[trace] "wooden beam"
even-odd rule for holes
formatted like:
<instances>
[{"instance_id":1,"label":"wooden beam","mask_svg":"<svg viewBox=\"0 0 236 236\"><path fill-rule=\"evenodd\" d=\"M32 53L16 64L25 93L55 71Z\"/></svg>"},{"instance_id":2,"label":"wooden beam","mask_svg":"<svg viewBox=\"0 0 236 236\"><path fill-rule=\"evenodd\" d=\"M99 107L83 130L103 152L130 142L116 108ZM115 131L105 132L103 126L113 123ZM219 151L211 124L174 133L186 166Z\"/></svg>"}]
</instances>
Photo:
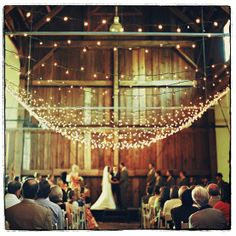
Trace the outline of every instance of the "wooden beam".
<instances>
[{"instance_id":1,"label":"wooden beam","mask_svg":"<svg viewBox=\"0 0 236 236\"><path fill-rule=\"evenodd\" d=\"M97 47L97 40L77 41L72 41L70 45L69 46L65 40L65 42L59 41L55 41L53 42L58 44L60 48L81 48L85 47L92 48L96 47L96 49L101 49L117 47L120 48L124 48L129 49L127 48L148 47L163 47L168 48L175 47L179 44L183 49L184 47L188 48L192 47L193 41L173 40L124 40L120 39L122 40L101 40L101 46ZM50 48L54 47L53 44L48 44L46 43L42 45L39 44L35 45L35 48Z\"/></svg>"},{"instance_id":2,"label":"wooden beam","mask_svg":"<svg viewBox=\"0 0 236 236\"><path fill-rule=\"evenodd\" d=\"M128 13L123 12L119 12L118 15L121 16L143 16L143 14L138 12L132 12L134 13L130 12L126 12ZM105 12L96 12L91 15L96 16L104 16L102 17L109 16L115 16L115 13Z\"/></svg>"},{"instance_id":3,"label":"wooden beam","mask_svg":"<svg viewBox=\"0 0 236 236\"><path fill-rule=\"evenodd\" d=\"M192 87L195 82L194 80L162 80L144 81L139 81L125 80L121 80L120 83L120 87L167 87L165 86L172 87Z\"/></svg>"},{"instance_id":4,"label":"wooden beam","mask_svg":"<svg viewBox=\"0 0 236 236\"><path fill-rule=\"evenodd\" d=\"M16 7L14 6L8 5L10 6L5 6L4 9L4 13L5 17Z\"/></svg>"},{"instance_id":5,"label":"wooden beam","mask_svg":"<svg viewBox=\"0 0 236 236\"><path fill-rule=\"evenodd\" d=\"M75 86L73 87L79 86L96 87L111 87L112 85L112 81L104 80L33 80L32 82L32 86L41 87L47 87L68 86Z\"/></svg>"},{"instance_id":6,"label":"wooden beam","mask_svg":"<svg viewBox=\"0 0 236 236\"><path fill-rule=\"evenodd\" d=\"M45 16L38 22L33 26L33 30L37 31L38 30L44 26L47 22L46 19L49 18L52 20L52 18L54 18L59 12L63 10L64 6L58 6L56 7L50 12Z\"/></svg>"},{"instance_id":7,"label":"wooden beam","mask_svg":"<svg viewBox=\"0 0 236 236\"><path fill-rule=\"evenodd\" d=\"M51 11L51 10L50 6L46 6L47 12L50 13Z\"/></svg>"},{"instance_id":8,"label":"wooden beam","mask_svg":"<svg viewBox=\"0 0 236 236\"><path fill-rule=\"evenodd\" d=\"M66 87L67 86L72 86L77 87L75 86L94 87L110 87L113 85L112 81L104 80L32 80L32 86L39 87L53 87L62 86ZM165 86L172 87L192 87L195 82L197 81L193 80L161 80L147 81L143 81L121 80L119 84L120 87L167 87Z\"/></svg>"},{"instance_id":9,"label":"wooden beam","mask_svg":"<svg viewBox=\"0 0 236 236\"><path fill-rule=\"evenodd\" d=\"M42 65L42 63L43 63L53 55L53 53L58 49L54 47L55 48L53 48L42 58L33 66L32 71L36 70L36 69Z\"/></svg>"},{"instance_id":10,"label":"wooden beam","mask_svg":"<svg viewBox=\"0 0 236 236\"><path fill-rule=\"evenodd\" d=\"M182 50L184 49L179 48L175 48L175 49L180 55L192 68L197 69L198 69L198 65Z\"/></svg>"},{"instance_id":11,"label":"wooden beam","mask_svg":"<svg viewBox=\"0 0 236 236\"><path fill-rule=\"evenodd\" d=\"M27 21L26 20L25 16L21 9L21 8L18 7L17 9L22 19L22 20L24 23L27 29L30 30L30 27Z\"/></svg>"},{"instance_id":12,"label":"wooden beam","mask_svg":"<svg viewBox=\"0 0 236 236\"><path fill-rule=\"evenodd\" d=\"M169 10L175 15L182 21L187 24L190 24L188 23L192 22L194 21L180 11L178 8L174 7L169 7ZM191 24L191 28L196 32L200 32L200 27L195 24Z\"/></svg>"},{"instance_id":13,"label":"wooden beam","mask_svg":"<svg viewBox=\"0 0 236 236\"><path fill-rule=\"evenodd\" d=\"M226 12L229 16L230 14L230 7L228 6L221 6L222 10L224 10L224 12Z\"/></svg>"},{"instance_id":14,"label":"wooden beam","mask_svg":"<svg viewBox=\"0 0 236 236\"><path fill-rule=\"evenodd\" d=\"M113 52L114 54L113 58L114 70L113 89L113 97L114 115L114 120L113 120L115 125L118 125L119 117L119 108L118 110L119 104L119 74L118 76L119 70L119 55L118 50ZM120 149L116 148L114 150L114 164L117 165L119 164L119 150ZM118 143L119 142L119 138L118 129L116 133L114 133L114 143Z\"/></svg>"}]
</instances>

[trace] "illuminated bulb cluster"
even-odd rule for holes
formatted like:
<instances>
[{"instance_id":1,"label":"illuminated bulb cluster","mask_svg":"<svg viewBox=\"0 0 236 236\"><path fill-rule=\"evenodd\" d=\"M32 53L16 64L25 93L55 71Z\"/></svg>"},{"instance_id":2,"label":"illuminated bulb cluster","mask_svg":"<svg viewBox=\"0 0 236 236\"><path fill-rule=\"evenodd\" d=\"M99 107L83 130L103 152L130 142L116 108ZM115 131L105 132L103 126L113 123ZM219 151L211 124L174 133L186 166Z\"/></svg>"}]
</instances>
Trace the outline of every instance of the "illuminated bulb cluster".
<instances>
[{"instance_id":1,"label":"illuminated bulb cluster","mask_svg":"<svg viewBox=\"0 0 236 236\"><path fill-rule=\"evenodd\" d=\"M228 87L223 91L209 96L204 103L201 97L199 97L199 103L194 105L191 101L189 105L181 105L180 109L176 109L172 111L160 112L157 110L140 110L136 112L132 107L131 117L127 117L126 112L120 112L121 117L116 124L113 118L117 115L109 109L105 109L105 113L102 109L92 109L84 107L79 107L69 108L59 107L53 103L53 97L49 97L50 103L46 102L41 98L35 98L37 95L36 91L33 92L34 96L23 89L19 89L12 83L7 80L6 89L11 95L15 97L20 104L38 121L40 126L44 129L50 129L73 141L86 145L91 145L91 148L118 148L122 149L135 148L143 148L150 145L158 140L166 138L190 126L206 112L208 108L214 105L229 91ZM118 141L114 142L114 137L118 137ZM86 134L91 134L90 138L86 137ZM106 89L103 94L109 94ZM67 93L71 93L72 86ZM140 124L143 127L135 127ZM147 114L146 117L140 114ZM85 125L92 124L92 127Z\"/></svg>"}]
</instances>

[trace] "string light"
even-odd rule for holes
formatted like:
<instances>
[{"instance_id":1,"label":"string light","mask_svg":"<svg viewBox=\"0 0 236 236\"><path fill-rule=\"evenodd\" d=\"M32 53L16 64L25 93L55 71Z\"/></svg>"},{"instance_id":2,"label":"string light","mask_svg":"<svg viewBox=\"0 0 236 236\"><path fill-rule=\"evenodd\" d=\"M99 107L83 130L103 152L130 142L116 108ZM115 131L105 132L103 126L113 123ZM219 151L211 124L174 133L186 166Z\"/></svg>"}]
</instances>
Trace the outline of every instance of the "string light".
<instances>
[{"instance_id":1,"label":"string light","mask_svg":"<svg viewBox=\"0 0 236 236\"><path fill-rule=\"evenodd\" d=\"M52 46L57 47L58 46L57 43L53 43L55 44Z\"/></svg>"},{"instance_id":2,"label":"string light","mask_svg":"<svg viewBox=\"0 0 236 236\"><path fill-rule=\"evenodd\" d=\"M200 18L197 18L196 21L197 24L201 23L200 22Z\"/></svg>"},{"instance_id":3,"label":"string light","mask_svg":"<svg viewBox=\"0 0 236 236\"><path fill-rule=\"evenodd\" d=\"M45 67L45 64L43 63L42 62L41 67Z\"/></svg>"},{"instance_id":4,"label":"string light","mask_svg":"<svg viewBox=\"0 0 236 236\"><path fill-rule=\"evenodd\" d=\"M214 21L213 25L216 27L218 26L218 22Z\"/></svg>"},{"instance_id":5,"label":"string light","mask_svg":"<svg viewBox=\"0 0 236 236\"><path fill-rule=\"evenodd\" d=\"M132 51L132 48L129 48L129 51Z\"/></svg>"},{"instance_id":6,"label":"string light","mask_svg":"<svg viewBox=\"0 0 236 236\"><path fill-rule=\"evenodd\" d=\"M163 28L163 27L160 23L158 26L159 31L160 30L164 29Z\"/></svg>"},{"instance_id":7,"label":"string light","mask_svg":"<svg viewBox=\"0 0 236 236\"><path fill-rule=\"evenodd\" d=\"M116 51L117 51L117 47L114 47L113 50Z\"/></svg>"},{"instance_id":8,"label":"string light","mask_svg":"<svg viewBox=\"0 0 236 236\"><path fill-rule=\"evenodd\" d=\"M145 53L148 53L150 51L147 49L146 48Z\"/></svg>"},{"instance_id":9,"label":"string light","mask_svg":"<svg viewBox=\"0 0 236 236\"><path fill-rule=\"evenodd\" d=\"M69 70L66 70L66 74L68 75L69 74Z\"/></svg>"},{"instance_id":10,"label":"string light","mask_svg":"<svg viewBox=\"0 0 236 236\"><path fill-rule=\"evenodd\" d=\"M13 34L10 34L11 39L13 36Z\"/></svg>"},{"instance_id":11,"label":"string light","mask_svg":"<svg viewBox=\"0 0 236 236\"><path fill-rule=\"evenodd\" d=\"M24 37L27 37L29 35L26 33L24 33Z\"/></svg>"},{"instance_id":12,"label":"string light","mask_svg":"<svg viewBox=\"0 0 236 236\"><path fill-rule=\"evenodd\" d=\"M42 45L43 45L43 42L41 40L39 44Z\"/></svg>"},{"instance_id":13,"label":"string light","mask_svg":"<svg viewBox=\"0 0 236 236\"><path fill-rule=\"evenodd\" d=\"M142 32L142 28L138 28L138 32Z\"/></svg>"},{"instance_id":14,"label":"string light","mask_svg":"<svg viewBox=\"0 0 236 236\"><path fill-rule=\"evenodd\" d=\"M57 66L58 65L57 62L54 62L54 66Z\"/></svg>"},{"instance_id":15,"label":"string light","mask_svg":"<svg viewBox=\"0 0 236 236\"><path fill-rule=\"evenodd\" d=\"M88 27L86 26L88 26L88 22L86 20L84 23L84 26Z\"/></svg>"},{"instance_id":16,"label":"string light","mask_svg":"<svg viewBox=\"0 0 236 236\"><path fill-rule=\"evenodd\" d=\"M32 116L38 121L40 126L44 129L49 129L59 133L70 140L79 142L80 144L89 145L93 148L110 148L114 149L118 148L122 149L137 148L142 148L145 146L149 146L158 140L166 138L184 129L189 127L205 113L209 108L217 103L224 96L230 91L229 86L221 92L210 95L208 99L204 102L202 101L202 97L199 97L200 102L196 105L193 106L190 101L191 106L184 106L181 103L181 108L178 110L174 110L174 115L175 119L171 118L170 113L165 116L157 114L153 114L152 123L146 119L142 120L146 125L142 128L134 127L132 130L133 125L129 126L128 120L125 121L125 127L120 127L123 121L119 120L119 126L112 125L114 126L106 128L101 124L95 128L87 127L81 128L81 125L85 125L83 115L83 109L81 106L79 113L75 113L74 108L70 110L55 107L40 98L36 99L24 89L20 89L9 81L7 80L6 89L29 113ZM91 124L96 124L101 113L96 111L96 120ZM84 138L84 134L92 132L91 139ZM73 120L79 122L79 130L76 124L72 125ZM118 141L113 141L113 137L118 134ZM115 113L112 113L109 120L112 122ZM106 123L106 119L101 119L104 124L110 125ZM108 94L107 89L102 94ZM137 116L133 112L133 117ZM68 119L71 123L66 123ZM154 127L149 127L151 123ZM120 130L119 135L116 131ZM106 115L110 113L109 109ZM71 93L70 89L67 93ZM159 117L159 121L158 123L157 117ZM157 127L159 123L161 127Z\"/></svg>"},{"instance_id":17,"label":"string light","mask_svg":"<svg viewBox=\"0 0 236 236\"><path fill-rule=\"evenodd\" d=\"M26 15L27 19L28 18L31 16L31 12L27 12Z\"/></svg>"},{"instance_id":18,"label":"string light","mask_svg":"<svg viewBox=\"0 0 236 236\"><path fill-rule=\"evenodd\" d=\"M51 18L49 17L47 17L46 20L46 22L50 22Z\"/></svg>"},{"instance_id":19,"label":"string light","mask_svg":"<svg viewBox=\"0 0 236 236\"><path fill-rule=\"evenodd\" d=\"M99 41L97 41L97 46L100 46L101 44L101 42Z\"/></svg>"},{"instance_id":20,"label":"string light","mask_svg":"<svg viewBox=\"0 0 236 236\"><path fill-rule=\"evenodd\" d=\"M86 51L87 53L87 50L85 46L83 49L84 54Z\"/></svg>"},{"instance_id":21,"label":"string light","mask_svg":"<svg viewBox=\"0 0 236 236\"><path fill-rule=\"evenodd\" d=\"M107 23L106 19L103 19L102 22L102 24L106 24Z\"/></svg>"},{"instance_id":22,"label":"string light","mask_svg":"<svg viewBox=\"0 0 236 236\"><path fill-rule=\"evenodd\" d=\"M67 40L67 43L70 44L71 44L71 40Z\"/></svg>"},{"instance_id":23,"label":"string light","mask_svg":"<svg viewBox=\"0 0 236 236\"><path fill-rule=\"evenodd\" d=\"M178 45L177 43L176 48L179 49L180 47L179 43Z\"/></svg>"},{"instance_id":24,"label":"string light","mask_svg":"<svg viewBox=\"0 0 236 236\"><path fill-rule=\"evenodd\" d=\"M81 67L80 70L83 71L84 71L84 67Z\"/></svg>"},{"instance_id":25,"label":"string light","mask_svg":"<svg viewBox=\"0 0 236 236\"><path fill-rule=\"evenodd\" d=\"M192 48L195 48L197 46L194 44L192 44Z\"/></svg>"},{"instance_id":26,"label":"string light","mask_svg":"<svg viewBox=\"0 0 236 236\"><path fill-rule=\"evenodd\" d=\"M178 27L177 30L178 33L182 32L181 31L180 27Z\"/></svg>"},{"instance_id":27,"label":"string light","mask_svg":"<svg viewBox=\"0 0 236 236\"><path fill-rule=\"evenodd\" d=\"M68 21L68 17L66 15L63 19L64 21Z\"/></svg>"}]
</instances>

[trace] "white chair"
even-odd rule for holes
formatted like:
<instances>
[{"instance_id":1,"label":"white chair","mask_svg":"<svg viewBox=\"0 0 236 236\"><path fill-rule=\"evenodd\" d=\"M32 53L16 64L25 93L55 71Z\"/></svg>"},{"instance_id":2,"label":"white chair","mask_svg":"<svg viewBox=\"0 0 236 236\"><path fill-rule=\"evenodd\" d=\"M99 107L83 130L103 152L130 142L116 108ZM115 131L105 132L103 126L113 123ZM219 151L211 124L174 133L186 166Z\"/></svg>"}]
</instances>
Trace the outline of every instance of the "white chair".
<instances>
[{"instance_id":1,"label":"white chair","mask_svg":"<svg viewBox=\"0 0 236 236\"><path fill-rule=\"evenodd\" d=\"M142 203L141 210L142 218L141 216L142 220L142 227L145 229L150 228L150 218L151 214L150 209L148 204Z\"/></svg>"}]
</instances>

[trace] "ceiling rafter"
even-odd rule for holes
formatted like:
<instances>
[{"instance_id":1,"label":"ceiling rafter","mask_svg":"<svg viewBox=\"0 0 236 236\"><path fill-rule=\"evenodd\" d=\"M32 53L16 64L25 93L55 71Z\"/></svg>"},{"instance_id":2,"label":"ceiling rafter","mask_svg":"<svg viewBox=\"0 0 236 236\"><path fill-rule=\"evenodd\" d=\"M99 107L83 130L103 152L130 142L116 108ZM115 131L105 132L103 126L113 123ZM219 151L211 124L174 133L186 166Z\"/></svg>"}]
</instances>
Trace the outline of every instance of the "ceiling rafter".
<instances>
[{"instance_id":1,"label":"ceiling rafter","mask_svg":"<svg viewBox=\"0 0 236 236\"><path fill-rule=\"evenodd\" d=\"M187 24L189 24L189 23L194 21L180 11L178 8L174 7L169 7L169 10L182 21ZM200 32L200 27L195 24L192 24L191 27L195 32Z\"/></svg>"},{"instance_id":2,"label":"ceiling rafter","mask_svg":"<svg viewBox=\"0 0 236 236\"><path fill-rule=\"evenodd\" d=\"M5 16L6 16L16 7L14 6L5 6L4 9Z\"/></svg>"},{"instance_id":3,"label":"ceiling rafter","mask_svg":"<svg viewBox=\"0 0 236 236\"><path fill-rule=\"evenodd\" d=\"M50 12L45 16L38 22L33 26L33 30L37 30L36 31L43 27L47 22L46 19L48 18L52 19L53 18L60 12L63 10L64 6L58 6L56 7Z\"/></svg>"},{"instance_id":4,"label":"ceiling rafter","mask_svg":"<svg viewBox=\"0 0 236 236\"><path fill-rule=\"evenodd\" d=\"M40 59L33 67L31 71L33 71L40 67L42 63L46 61L46 60L50 58L57 49L58 48L52 48L49 52ZM27 71L26 73L23 75L26 75Z\"/></svg>"},{"instance_id":5,"label":"ceiling rafter","mask_svg":"<svg viewBox=\"0 0 236 236\"><path fill-rule=\"evenodd\" d=\"M17 9L22 19L22 20L24 23L27 29L30 30L30 28L29 24L26 19L24 14L21 8L17 7Z\"/></svg>"}]
</instances>

